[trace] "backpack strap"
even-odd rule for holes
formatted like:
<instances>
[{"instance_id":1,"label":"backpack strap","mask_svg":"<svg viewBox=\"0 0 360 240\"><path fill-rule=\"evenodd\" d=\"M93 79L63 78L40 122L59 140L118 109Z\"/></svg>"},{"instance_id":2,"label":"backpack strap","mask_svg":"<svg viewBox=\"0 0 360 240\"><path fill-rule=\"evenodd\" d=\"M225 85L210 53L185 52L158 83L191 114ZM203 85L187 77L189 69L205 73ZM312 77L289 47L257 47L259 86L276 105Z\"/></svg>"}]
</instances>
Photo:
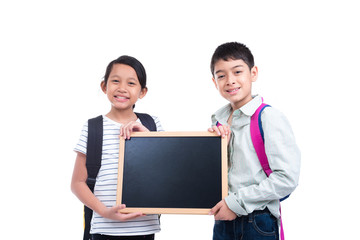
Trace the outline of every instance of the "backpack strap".
<instances>
[{"instance_id":1,"label":"backpack strap","mask_svg":"<svg viewBox=\"0 0 360 240\"><path fill-rule=\"evenodd\" d=\"M149 114L143 113L136 113L135 111L135 113L140 120L143 125L148 129L151 131L157 131L157 129L156 124L154 120Z\"/></svg>"},{"instance_id":2,"label":"backpack strap","mask_svg":"<svg viewBox=\"0 0 360 240\"><path fill-rule=\"evenodd\" d=\"M88 174L87 183L92 192L93 191L96 180L97 175L101 166L102 147L103 137L103 118L101 114L100 116L88 120L88 136L87 143L86 162L86 166ZM151 131L157 131L156 125L153 118L149 114L141 113L135 113L145 127L146 127Z\"/></svg>"},{"instance_id":3,"label":"backpack strap","mask_svg":"<svg viewBox=\"0 0 360 240\"><path fill-rule=\"evenodd\" d=\"M88 176L86 182L91 191L92 191L93 193L97 175L99 171L101 164L102 149L103 135L103 118L100 114L100 116L88 120L88 135L87 144L86 161L86 165ZM84 226L85 224L83 240L90 240L90 223L92 218L93 212L90 208L84 206Z\"/></svg>"},{"instance_id":4,"label":"backpack strap","mask_svg":"<svg viewBox=\"0 0 360 240\"><path fill-rule=\"evenodd\" d=\"M263 110L267 107L271 107L272 106L262 103L258 108L251 118L250 128L252 141L261 165L268 178L272 171L269 165L268 159L265 152L264 138L264 134L261 121L261 114ZM279 200L282 201L286 199L291 195L288 195L284 197Z\"/></svg>"},{"instance_id":5,"label":"backpack strap","mask_svg":"<svg viewBox=\"0 0 360 240\"><path fill-rule=\"evenodd\" d=\"M103 118L101 114L100 116L88 120L88 135L87 144L86 161L86 165L88 176L86 182L91 191L93 192L97 176L101 166L102 149L103 137ZM90 240L90 225L93 213L91 209L85 206L84 207L84 220L85 226L83 240ZM140 120L143 125L151 131L157 131L156 125L153 118L149 115L144 113L135 113Z\"/></svg>"},{"instance_id":6,"label":"backpack strap","mask_svg":"<svg viewBox=\"0 0 360 240\"><path fill-rule=\"evenodd\" d=\"M268 178L272 172L272 171L269 165L268 159L266 155L264 141L264 134L261 121L261 114L263 110L267 107L271 106L263 103L262 103L251 117L250 127L250 131L253 144L259 160L262 167ZM281 213L281 205L279 209L280 213L280 238L281 240L285 240L284 232ZM285 200L289 195L279 200L281 201Z\"/></svg>"},{"instance_id":7,"label":"backpack strap","mask_svg":"<svg viewBox=\"0 0 360 240\"><path fill-rule=\"evenodd\" d=\"M90 188L93 191L94 184L101 165L102 148L103 136L103 119L101 115L100 116L88 120L88 137L87 141L86 164L87 172L88 174L87 183L92 189Z\"/></svg>"},{"instance_id":8,"label":"backpack strap","mask_svg":"<svg viewBox=\"0 0 360 240\"><path fill-rule=\"evenodd\" d=\"M255 113L251 116L250 129L251 136L254 147L259 160L262 167L267 176L268 176L273 172L270 168L268 160L265 151L264 139L264 135L261 122L261 114L262 112L265 108L271 106L266 104L262 103L258 108Z\"/></svg>"}]
</instances>

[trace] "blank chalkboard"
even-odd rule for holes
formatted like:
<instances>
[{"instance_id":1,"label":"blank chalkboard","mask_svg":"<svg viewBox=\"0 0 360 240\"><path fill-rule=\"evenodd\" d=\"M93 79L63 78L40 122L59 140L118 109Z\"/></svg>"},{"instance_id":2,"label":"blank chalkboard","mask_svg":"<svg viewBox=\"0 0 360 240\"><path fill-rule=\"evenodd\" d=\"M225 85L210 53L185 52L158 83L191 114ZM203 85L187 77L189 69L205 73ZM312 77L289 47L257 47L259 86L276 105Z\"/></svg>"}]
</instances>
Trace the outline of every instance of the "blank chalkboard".
<instances>
[{"instance_id":1,"label":"blank chalkboard","mask_svg":"<svg viewBox=\"0 0 360 240\"><path fill-rule=\"evenodd\" d=\"M185 214L205 214L228 194L227 175L227 141L213 133L205 132L138 132L132 134L130 140L120 139L119 166L117 193L117 204L126 204L126 208L120 212L142 212L146 214L180 213Z\"/></svg>"}]
</instances>

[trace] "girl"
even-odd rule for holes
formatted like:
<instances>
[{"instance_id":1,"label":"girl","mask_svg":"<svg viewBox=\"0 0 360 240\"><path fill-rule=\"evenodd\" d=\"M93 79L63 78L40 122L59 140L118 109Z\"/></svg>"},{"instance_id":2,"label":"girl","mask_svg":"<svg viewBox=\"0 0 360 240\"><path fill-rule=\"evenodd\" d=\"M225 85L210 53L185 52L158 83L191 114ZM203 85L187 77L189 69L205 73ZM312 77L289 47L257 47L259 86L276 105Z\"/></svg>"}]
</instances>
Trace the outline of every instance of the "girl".
<instances>
[{"instance_id":1,"label":"girl","mask_svg":"<svg viewBox=\"0 0 360 240\"><path fill-rule=\"evenodd\" d=\"M102 239L154 239L154 234L160 231L160 226L158 215L145 215L141 213L134 213L124 214L117 212L125 207L125 205L116 205L116 191L118 167L119 136L129 139L132 131L149 131L139 120L133 109L137 100L142 98L147 94L146 79L146 73L142 64L135 58L128 56L122 56L117 59L110 62L107 67L104 79L101 83L101 89L106 95L111 104L111 108L110 112L103 116L103 146L100 169L96 179L94 194L89 188L86 182L88 175L86 165L86 151L88 132L88 122L84 125L79 142L75 148L77 155L71 185L72 192L89 208L93 210L93 214L91 222L91 239L95 240ZM156 128L159 132L163 130L160 123L156 117L152 117L156 124Z\"/></svg>"}]
</instances>

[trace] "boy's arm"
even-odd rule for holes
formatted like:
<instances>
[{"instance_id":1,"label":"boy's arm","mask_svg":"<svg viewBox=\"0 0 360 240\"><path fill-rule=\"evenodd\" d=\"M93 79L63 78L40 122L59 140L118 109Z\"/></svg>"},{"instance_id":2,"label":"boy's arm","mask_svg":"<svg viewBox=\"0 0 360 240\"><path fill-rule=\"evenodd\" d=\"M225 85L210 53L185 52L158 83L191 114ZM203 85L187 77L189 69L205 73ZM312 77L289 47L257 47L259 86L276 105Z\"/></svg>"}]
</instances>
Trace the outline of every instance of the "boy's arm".
<instances>
[{"instance_id":1,"label":"boy's arm","mask_svg":"<svg viewBox=\"0 0 360 240\"><path fill-rule=\"evenodd\" d=\"M141 213L136 213L124 214L117 212L126 207L123 205L115 206L111 208L107 208L100 200L96 198L89 188L86 183L87 176L86 163L86 155L82 153L78 152L77 155L73 173L71 184L71 189L73 193L77 196L82 203L105 218L113 219L114 220L124 221L144 215Z\"/></svg>"},{"instance_id":2,"label":"boy's arm","mask_svg":"<svg viewBox=\"0 0 360 240\"><path fill-rule=\"evenodd\" d=\"M217 124L219 125L215 125L210 128L208 128L208 131L213 133L214 132L215 132L220 136L223 138L227 137L227 143L228 145L230 140L231 134L230 126L226 125Z\"/></svg>"},{"instance_id":3,"label":"boy's arm","mask_svg":"<svg viewBox=\"0 0 360 240\"><path fill-rule=\"evenodd\" d=\"M296 144L295 139L290 124L283 114L272 108L267 108L263 111L262 118L262 125L264 130L265 148L270 167L273 173L258 184L249 185L249 186L238 189L235 193L231 193L225 200L230 209L240 215L247 215L247 213L265 206L271 201L280 199L288 195L295 190L298 184L300 169L300 152Z\"/></svg>"},{"instance_id":4,"label":"boy's arm","mask_svg":"<svg viewBox=\"0 0 360 240\"><path fill-rule=\"evenodd\" d=\"M224 199L223 199L213 207L209 213L209 215L214 215L215 219L215 220L230 221L234 220L237 216L227 205Z\"/></svg>"}]
</instances>

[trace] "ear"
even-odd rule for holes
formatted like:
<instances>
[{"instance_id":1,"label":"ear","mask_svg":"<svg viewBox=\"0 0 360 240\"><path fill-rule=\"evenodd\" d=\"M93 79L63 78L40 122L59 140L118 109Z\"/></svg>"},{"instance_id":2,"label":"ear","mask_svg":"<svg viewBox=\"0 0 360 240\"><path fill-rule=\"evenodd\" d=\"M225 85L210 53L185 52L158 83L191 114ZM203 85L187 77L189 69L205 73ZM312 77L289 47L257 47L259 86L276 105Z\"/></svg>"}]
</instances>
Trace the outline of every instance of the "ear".
<instances>
[{"instance_id":1,"label":"ear","mask_svg":"<svg viewBox=\"0 0 360 240\"><path fill-rule=\"evenodd\" d=\"M257 80L258 74L258 70L257 66L254 66L251 70L250 75L251 73L251 78L252 82L255 82Z\"/></svg>"},{"instance_id":2,"label":"ear","mask_svg":"<svg viewBox=\"0 0 360 240\"><path fill-rule=\"evenodd\" d=\"M102 81L100 85L101 88L104 93L106 94L106 89L107 91L106 86L106 85L105 81Z\"/></svg>"},{"instance_id":3,"label":"ear","mask_svg":"<svg viewBox=\"0 0 360 240\"><path fill-rule=\"evenodd\" d=\"M214 77L213 76L212 80L215 85L216 89L218 89L218 86L216 81Z\"/></svg>"},{"instance_id":4,"label":"ear","mask_svg":"<svg viewBox=\"0 0 360 240\"><path fill-rule=\"evenodd\" d=\"M140 93L139 98L141 99L146 95L148 90L146 86L145 88L142 88Z\"/></svg>"}]
</instances>

